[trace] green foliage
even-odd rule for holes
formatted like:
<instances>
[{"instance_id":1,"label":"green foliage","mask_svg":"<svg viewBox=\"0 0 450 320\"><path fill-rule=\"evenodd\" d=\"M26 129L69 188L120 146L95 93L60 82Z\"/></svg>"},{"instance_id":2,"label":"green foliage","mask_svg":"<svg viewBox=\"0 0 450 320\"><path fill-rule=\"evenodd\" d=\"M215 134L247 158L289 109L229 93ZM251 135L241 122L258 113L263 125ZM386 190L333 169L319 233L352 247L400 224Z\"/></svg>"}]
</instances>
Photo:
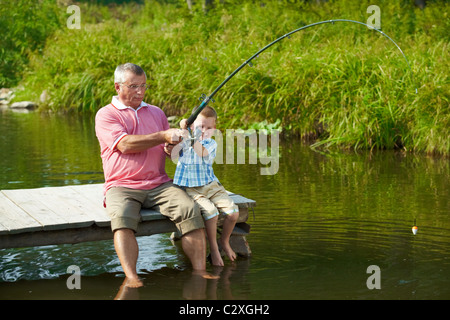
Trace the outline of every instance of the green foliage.
<instances>
[{"instance_id":1,"label":"green foliage","mask_svg":"<svg viewBox=\"0 0 450 320\"><path fill-rule=\"evenodd\" d=\"M57 7L55 1L47 0L36 1L24 0L19 0L15 1L0 1L0 29L2 33L2 38L0 48L0 87L8 87L16 85L20 79L22 73L28 62L28 58L30 54L41 54L44 47L46 38L61 25Z\"/></svg>"},{"instance_id":2,"label":"green foliage","mask_svg":"<svg viewBox=\"0 0 450 320\"><path fill-rule=\"evenodd\" d=\"M106 6L81 3L82 27L79 31L61 28L50 36L44 50L31 55L28 71L22 83L26 91L17 93L19 97L37 101L42 91L47 90L49 101L40 109L88 111L92 112L109 103L114 92L113 71L118 64L130 61L140 65L146 70L150 87L145 100L162 107L168 115L185 115L197 104L201 93L209 94L237 67L262 47L282 35L303 25L329 19L351 19L364 22L368 19L367 7L375 3L381 8L381 29L396 41L408 57L414 76L410 72L402 55L390 41L378 33L359 25L347 23L326 24L300 32L274 46L254 60L253 67L245 66L215 97L220 127L250 127L255 123L266 125L277 123L285 134L296 134L316 141L314 147L339 147L359 149L402 149L450 154L450 126L448 73L449 67L448 2L436 1L421 10L404 1L367 1L345 0L322 3L297 1L228 1L223 4L217 1L215 7L205 12L198 1L191 13L183 1L164 2L147 0L143 5L127 2L119 6Z\"/></svg>"}]
</instances>

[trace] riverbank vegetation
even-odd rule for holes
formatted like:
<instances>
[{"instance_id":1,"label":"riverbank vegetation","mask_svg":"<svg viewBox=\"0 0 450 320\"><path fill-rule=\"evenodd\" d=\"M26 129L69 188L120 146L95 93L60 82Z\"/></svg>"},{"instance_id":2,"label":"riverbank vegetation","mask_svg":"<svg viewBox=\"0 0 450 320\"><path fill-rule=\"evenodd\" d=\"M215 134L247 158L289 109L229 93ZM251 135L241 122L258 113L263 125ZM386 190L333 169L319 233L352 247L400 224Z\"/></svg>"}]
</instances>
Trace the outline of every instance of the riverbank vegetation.
<instances>
[{"instance_id":1,"label":"riverbank vegetation","mask_svg":"<svg viewBox=\"0 0 450 320\"><path fill-rule=\"evenodd\" d=\"M262 47L286 33L307 24L330 19L351 19L366 23L371 13L367 13L367 6L375 4L381 8L381 30L397 42L408 58L412 71L395 45L379 33L353 23L324 24L295 34L272 47L253 61L253 67L246 66L216 94L214 107L218 110L221 128L242 128L278 124L285 134L296 135L320 148L379 149L398 149L450 155L449 69L449 3L444 1L429 1L424 9L415 8L412 1L365 1L347 0L319 3L311 1L216 1L215 6L205 11L199 2L189 11L185 1L124 1L120 4L93 4L87 1L77 2L81 13L81 29L68 29L65 21L71 16L66 12L67 4L49 5L50 1L42 0L39 4L47 6L33 9L41 15L32 22L22 22L23 29L10 22L6 39L22 42L5 53L3 60L15 62L1 65L2 85L16 86L16 100L30 100L38 102L41 110L92 112L109 103L114 94L113 71L117 65L129 61L140 65L146 70L150 87L146 95L146 101L162 107L167 115L184 116L199 102L198 98L202 93L209 94L236 68ZM38 36L22 37L23 32L31 32ZM2 9L2 21L9 14ZM20 19L32 19L24 14Z\"/></svg>"}]
</instances>

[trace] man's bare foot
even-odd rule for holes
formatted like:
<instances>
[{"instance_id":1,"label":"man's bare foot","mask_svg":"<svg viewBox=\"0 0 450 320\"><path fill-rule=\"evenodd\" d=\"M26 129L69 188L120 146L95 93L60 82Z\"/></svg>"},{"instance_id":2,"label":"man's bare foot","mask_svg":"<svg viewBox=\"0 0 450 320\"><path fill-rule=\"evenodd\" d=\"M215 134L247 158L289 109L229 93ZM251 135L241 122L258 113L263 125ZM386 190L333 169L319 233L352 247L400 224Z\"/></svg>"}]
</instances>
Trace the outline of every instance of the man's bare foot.
<instances>
[{"instance_id":1,"label":"man's bare foot","mask_svg":"<svg viewBox=\"0 0 450 320\"><path fill-rule=\"evenodd\" d=\"M219 239L219 247L224 251L227 256L231 261L235 261L236 257L237 257L236 254L230 246L228 241L224 241L221 239Z\"/></svg>"},{"instance_id":2,"label":"man's bare foot","mask_svg":"<svg viewBox=\"0 0 450 320\"><path fill-rule=\"evenodd\" d=\"M129 280L128 278L125 278L114 300L138 300L139 298L139 291L137 288L128 286Z\"/></svg>"},{"instance_id":3,"label":"man's bare foot","mask_svg":"<svg viewBox=\"0 0 450 320\"><path fill-rule=\"evenodd\" d=\"M219 276L213 275L209 273L204 270L193 270L192 274L195 275L197 275L203 277L204 279L215 280L219 279L221 277Z\"/></svg>"},{"instance_id":4,"label":"man's bare foot","mask_svg":"<svg viewBox=\"0 0 450 320\"><path fill-rule=\"evenodd\" d=\"M138 288L143 286L143 282L138 278L126 278L125 286L131 288Z\"/></svg>"}]
</instances>

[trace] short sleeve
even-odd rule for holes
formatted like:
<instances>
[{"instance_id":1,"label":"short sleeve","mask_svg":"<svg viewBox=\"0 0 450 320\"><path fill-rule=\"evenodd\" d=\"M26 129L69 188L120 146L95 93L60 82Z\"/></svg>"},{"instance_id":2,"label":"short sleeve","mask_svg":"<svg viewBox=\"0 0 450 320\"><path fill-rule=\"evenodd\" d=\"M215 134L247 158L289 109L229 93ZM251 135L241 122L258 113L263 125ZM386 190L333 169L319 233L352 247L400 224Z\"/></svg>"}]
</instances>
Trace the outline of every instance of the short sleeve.
<instances>
[{"instance_id":1,"label":"short sleeve","mask_svg":"<svg viewBox=\"0 0 450 320\"><path fill-rule=\"evenodd\" d=\"M215 140L208 138L210 139L201 140L201 143L208 153L208 156L203 158L204 161L211 164L214 160L216 156L216 154L217 144Z\"/></svg>"},{"instance_id":2,"label":"short sleeve","mask_svg":"<svg viewBox=\"0 0 450 320\"><path fill-rule=\"evenodd\" d=\"M122 138L128 134L124 125L112 110L107 107L104 107L97 112L95 120L95 128L96 134L103 149L105 147L114 150L117 145Z\"/></svg>"}]
</instances>

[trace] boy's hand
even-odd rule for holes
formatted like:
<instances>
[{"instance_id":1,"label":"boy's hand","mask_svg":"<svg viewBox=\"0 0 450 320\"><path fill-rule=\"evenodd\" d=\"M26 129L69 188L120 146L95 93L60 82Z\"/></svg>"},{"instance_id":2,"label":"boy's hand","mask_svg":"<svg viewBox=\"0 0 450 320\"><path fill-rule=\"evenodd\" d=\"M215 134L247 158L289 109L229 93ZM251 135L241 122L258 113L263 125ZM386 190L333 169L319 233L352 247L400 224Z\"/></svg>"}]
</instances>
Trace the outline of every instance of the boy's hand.
<instances>
[{"instance_id":1,"label":"boy's hand","mask_svg":"<svg viewBox=\"0 0 450 320\"><path fill-rule=\"evenodd\" d=\"M182 119L180 122L180 128L183 129L187 129L188 125L187 127L187 119Z\"/></svg>"}]
</instances>

